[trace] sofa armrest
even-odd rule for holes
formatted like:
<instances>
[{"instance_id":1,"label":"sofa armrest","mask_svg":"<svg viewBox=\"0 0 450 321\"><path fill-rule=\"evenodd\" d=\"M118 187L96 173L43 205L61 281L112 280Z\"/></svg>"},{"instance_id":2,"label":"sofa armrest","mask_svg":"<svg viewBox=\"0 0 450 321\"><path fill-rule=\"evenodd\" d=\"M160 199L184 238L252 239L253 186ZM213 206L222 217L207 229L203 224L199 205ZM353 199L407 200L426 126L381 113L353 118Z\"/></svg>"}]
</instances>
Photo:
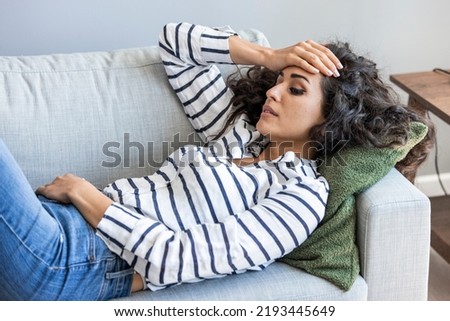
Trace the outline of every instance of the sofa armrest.
<instances>
[{"instance_id":1,"label":"sofa armrest","mask_svg":"<svg viewBox=\"0 0 450 321\"><path fill-rule=\"evenodd\" d=\"M380 181L357 197L357 240L360 251L361 265L361 273L368 285L368 300L427 300L430 241L430 200L394 168Z\"/></svg>"}]
</instances>

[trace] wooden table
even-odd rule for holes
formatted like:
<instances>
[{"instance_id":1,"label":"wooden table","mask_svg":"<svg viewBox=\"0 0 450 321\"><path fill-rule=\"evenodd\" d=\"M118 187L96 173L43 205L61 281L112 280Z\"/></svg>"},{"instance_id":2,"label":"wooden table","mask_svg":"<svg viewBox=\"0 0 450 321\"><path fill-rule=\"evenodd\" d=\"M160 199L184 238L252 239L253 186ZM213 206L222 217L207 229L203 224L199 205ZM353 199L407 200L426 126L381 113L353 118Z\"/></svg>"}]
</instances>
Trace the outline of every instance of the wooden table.
<instances>
[{"instance_id":1,"label":"wooden table","mask_svg":"<svg viewBox=\"0 0 450 321\"><path fill-rule=\"evenodd\" d=\"M406 92L409 96L409 105L423 112L429 111L450 125L450 75L440 71L423 72L391 75L390 80ZM440 196L442 197L430 198L432 211L431 220L431 245L446 261L450 263L450 196Z\"/></svg>"},{"instance_id":2,"label":"wooden table","mask_svg":"<svg viewBox=\"0 0 450 321\"><path fill-rule=\"evenodd\" d=\"M428 110L449 124L450 124L450 75L439 71L428 71L430 72L425 72L391 75L390 79L391 81L409 94L409 103L418 107L425 111Z\"/></svg>"}]
</instances>

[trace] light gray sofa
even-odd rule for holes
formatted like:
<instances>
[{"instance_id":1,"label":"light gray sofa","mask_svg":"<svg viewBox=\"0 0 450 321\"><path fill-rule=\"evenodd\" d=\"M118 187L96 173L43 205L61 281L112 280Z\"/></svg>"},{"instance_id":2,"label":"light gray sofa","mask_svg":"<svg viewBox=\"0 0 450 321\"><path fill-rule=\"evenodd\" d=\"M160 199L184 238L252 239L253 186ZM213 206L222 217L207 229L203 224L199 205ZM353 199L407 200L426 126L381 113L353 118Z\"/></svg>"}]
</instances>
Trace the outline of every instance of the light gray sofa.
<instances>
[{"instance_id":1,"label":"light gray sofa","mask_svg":"<svg viewBox=\"0 0 450 321\"><path fill-rule=\"evenodd\" d=\"M166 79L156 46L104 52L63 54L26 57L0 57L0 138L4 140L23 169L33 188L50 181L57 175L71 171L101 187L118 178L145 175L155 170L169 152L185 143L198 141ZM155 292L145 291L133 295L127 300L427 300L429 249L430 213L429 200L397 171L393 169L388 175L357 198L357 236L361 259L361 274L349 291L344 292L327 281L282 263L274 263L264 271L247 273L191 284L186 284ZM264 35L255 31L249 30L240 33L244 37L267 45ZM225 75L235 69L222 66Z\"/></svg>"}]
</instances>

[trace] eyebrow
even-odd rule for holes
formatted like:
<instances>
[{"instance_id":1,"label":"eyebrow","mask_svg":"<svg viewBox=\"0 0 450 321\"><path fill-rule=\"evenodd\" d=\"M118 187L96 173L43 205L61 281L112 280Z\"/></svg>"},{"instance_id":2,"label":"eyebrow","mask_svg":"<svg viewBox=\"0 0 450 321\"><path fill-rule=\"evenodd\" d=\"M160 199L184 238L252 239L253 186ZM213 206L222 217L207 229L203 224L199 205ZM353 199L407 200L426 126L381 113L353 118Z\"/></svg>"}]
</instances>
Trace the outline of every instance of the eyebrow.
<instances>
[{"instance_id":1,"label":"eyebrow","mask_svg":"<svg viewBox=\"0 0 450 321\"><path fill-rule=\"evenodd\" d=\"M294 73L293 73L289 76L292 78L298 78L303 79L310 84L311 84L309 80L304 76L300 74ZM280 70L280 74L283 78L284 77L284 73L281 71Z\"/></svg>"}]
</instances>

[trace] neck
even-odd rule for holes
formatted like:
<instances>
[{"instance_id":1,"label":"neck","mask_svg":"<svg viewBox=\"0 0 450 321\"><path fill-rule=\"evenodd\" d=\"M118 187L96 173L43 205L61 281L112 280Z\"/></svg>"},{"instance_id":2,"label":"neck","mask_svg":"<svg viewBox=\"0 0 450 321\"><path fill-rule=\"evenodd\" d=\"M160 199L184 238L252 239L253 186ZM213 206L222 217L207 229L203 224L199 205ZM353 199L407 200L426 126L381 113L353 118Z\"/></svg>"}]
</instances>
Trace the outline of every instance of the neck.
<instances>
[{"instance_id":1,"label":"neck","mask_svg":"<svg viewBox=\"0 0 450 321\"><path fill-rule=\"evenodd\" d=\"M314 159L316 154L315 150L310 143L302 142L283 142L271 141L267 147L264 150L259 157L260 160L273 160L277 158L290 151L295 153L297 157L307 159Z\"/></svg>"}]
</instances>

